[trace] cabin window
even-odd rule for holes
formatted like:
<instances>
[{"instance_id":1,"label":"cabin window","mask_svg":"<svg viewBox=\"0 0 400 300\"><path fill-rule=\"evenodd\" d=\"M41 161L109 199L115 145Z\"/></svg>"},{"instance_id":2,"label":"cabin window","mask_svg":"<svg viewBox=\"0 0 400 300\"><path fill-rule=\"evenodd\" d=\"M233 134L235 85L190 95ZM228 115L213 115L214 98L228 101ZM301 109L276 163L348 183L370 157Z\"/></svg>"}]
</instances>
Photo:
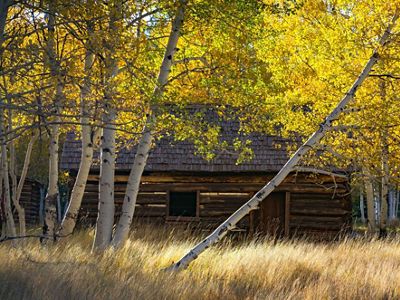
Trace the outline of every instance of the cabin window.
<instances>
[{"instance_id":1,"label":"cabin window","mask_svg":"<svg viewBox=\"0 0 400 300\"><path fill-rule=\"evenodd\" d=\"M170 192L169 197L169 216L176 217L197 217L197 192Z\"/></svg>"}]
</instances>

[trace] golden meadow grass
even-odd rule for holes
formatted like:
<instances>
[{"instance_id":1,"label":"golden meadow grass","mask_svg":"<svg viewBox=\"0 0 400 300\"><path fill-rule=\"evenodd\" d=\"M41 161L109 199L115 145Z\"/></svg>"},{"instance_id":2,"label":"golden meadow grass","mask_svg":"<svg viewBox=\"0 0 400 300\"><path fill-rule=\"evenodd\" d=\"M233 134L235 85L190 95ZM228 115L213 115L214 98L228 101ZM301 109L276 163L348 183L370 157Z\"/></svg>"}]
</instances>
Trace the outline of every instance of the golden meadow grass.
<instances>
[{"instance_id":1,"label":"golden meadow grass","mask_svg":"<svg viewBox=\"0 0 400 300\"><path fill-rule=\"evenodd\" d=\"M126 246L119 252L109 251L102 255L94 255L90 253L93 231L81 231L72 237L57 244L44 247L39 245L38 241L29 241L25 247L14 248L8 243L0 244L0 299L400 299L400 240L350 240L328 244L317 244L305 241L284 241L276 243L270 241L248 242L238 242L228 239L222 244L208 250L193 263L188 270L176 273L171 273L161 270L186 252L196 241L189 233L178 230L156 228L149 226L142 226L134 232Z\"/></svg>"}]
</instances>

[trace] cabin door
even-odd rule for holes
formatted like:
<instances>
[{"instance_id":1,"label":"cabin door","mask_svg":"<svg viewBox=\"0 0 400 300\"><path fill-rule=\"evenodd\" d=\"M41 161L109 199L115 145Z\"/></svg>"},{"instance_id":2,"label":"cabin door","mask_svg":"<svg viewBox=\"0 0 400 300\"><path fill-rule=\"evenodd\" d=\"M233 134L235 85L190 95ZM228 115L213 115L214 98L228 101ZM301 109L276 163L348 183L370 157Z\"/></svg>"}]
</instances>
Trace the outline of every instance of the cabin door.
<instances>
[{"instance_id":1,"label":"cabin door","mask_svg":"<svg viewBox=\"0 0 400 300\"><path fill-rule=\"evenodd\" d=\"M283 236L285 232L285 206L286 192L276 192L271 194L259 204L261 209L254 211L255 216L253 216L254 219L255 231L262 235L276 237L278 238Z\"/></svg>"}]
</instances>

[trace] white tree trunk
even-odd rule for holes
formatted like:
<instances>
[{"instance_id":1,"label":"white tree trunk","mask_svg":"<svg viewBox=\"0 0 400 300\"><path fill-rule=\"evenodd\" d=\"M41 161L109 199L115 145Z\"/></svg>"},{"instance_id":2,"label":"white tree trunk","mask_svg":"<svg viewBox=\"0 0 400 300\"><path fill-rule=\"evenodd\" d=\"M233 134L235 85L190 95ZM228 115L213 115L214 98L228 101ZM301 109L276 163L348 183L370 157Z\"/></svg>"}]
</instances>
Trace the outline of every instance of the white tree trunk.
<instances>
[{"instance_id":1,"label":"white tree trunk","mask_svg":"<svg viewBox=\"0 0 400 300\"><path fill-rule=\"evenodd\" d=\"M367 211L368 231L371 232L375 232L376 230L375 205L374 194L373 185L369 176L367 176L367 177L364 182L366 195L367 207ZM365 175L369 175L369 173L368 173L364 170Z\"/></svg>"},{"instance_id":2,"label":"white tree trunk","mask_svg":"<svg viewBox=\"0 0 400 300\"><path fill-rule=\"evenodd\" d=\"M8 162L7 151L7 147L4 123L4 110L0 108L0 131L1 153L2 171L3 185L4 211L6 221L6 225L7 229L6 232L7 236L16 237L16 231L11 205L11 194L9 178Z\"/></svg>"},{"instance_id":3,"label":"white tree trunk","mask_svg":"<svg viewBox=\"0 0 400 300\"><path fill-rule=\"evenodd\" d=\"M381 138L382 148L382 168L381 191L381 197L380 195L381 202L380 219L379 226L381 231L385 229L387 224L388 210L388 205L389 183L389 169L388 160L389 156L388 135L387 128L385 124L381 124L385 127L382 130ZM386 95L385 84L383 80L380 85L381 92L381 96L384 107L386 107Z\"/></svg>"},{"instance_id":4,"label":"white tree trunk","mask_svg":"<svg viewBox=\"0 0 400 300\"><path fill-rule=\"evenodd\" d=\"M365 214L364 209L365 209L364 204L364 195L362 189L360 192L360 198L359 202L360 206L360 212L361 220L362 224L365 224L366 222Z\"/></svg>"},{"instance_id":5,"label":"white tree trunk","mask_svg":"<svg viewBox=\"0 0 400 300\"><path fill-rule=\"evenodd\" d=\"M168 268L170 270L177 270L185 268L205 250L209 247L223 238L229 231L233 229L238 222L251 211L258 208L260 202L266 198L287 176L297 165L306 153L317 145L331 127L333 122L338 119L340 114L348 103L352 100L357 90L363 82L368 76L373 66L375 65L379 58L378 52L375 50L373 54L352 86L337 106L321 125L317 131L298 149L283 167L273 179L268 183L247 202L235 212L213 232L207 237L193 248L176 263ZM390 34L391 29L398 17L397 14L388 29L383 35L380 41L381 46L385 44Z\"/></svg>"},{"instance_id":6,"label":"white tree trunk","mask_svg":"<svg viewBox=\"0 0 400 300\"><path fill-rule=\"evenodd\" d=\"M107 52L105 60L105 67L106 71L105 80L104 102L103 125L104 126L100 152L100 169L99 192L98 216L96 224L96 232L93 247L93 251L100 252L109 247L111 242L114 222L114 215L115 211L114 198L115 149L115 128L116 112L114 100L115 92L115 85L113 81L119 70L115 52L115 44L111 43L107 46ZM122 7L122 1L117 1L111 9L109 27L109 34L113 36L118 35L116 22L120 19Z\"/></svg>"},{"instance_id":7,"label":"white tree trunk","mask_svg":"<svg viewBox=\"0 0 400 300\"><path fill-rule=\"evenodd\" d=\"M3 151L5 154L6 159L7 157L7 151L4 133L4 125L2 122L0 130L1 163L0 172L1 170L0 178L0 205L2 201L6 201L7 195L6 189L3 189L3 178L4 172L9 173L3 169L4 163L7 164L7 159L4 161ZM2 46L4 41L5 31L6 22L10 3L8 0L0 0L0 57L1 59L4 50ZM7 220L7 215L5 211L4 213L5 220L2 219L2 225L1 238L4 238L7 234L7 229L8 225ZM0 122L4 121L3 119L4 111L2 108L0 111L1 116L0 118ZM3 99L0 102L2 104Z\"/></svg>"},{"instance_id":8,"label":"white tree trunk","mask_svg":"<svg viewBox=\"0 0 400 300\"><path fill-rule=\"evenodd\" d=\"M24 208L20 205L20 199L25 181L30 163L33 146L39 135L38 133L35 133L31 138L28 144L28 146L25 155L23 166L18 184L16 191L15 201L20 207L21 213L19 210L18 212L19 222L20 236L25 236L26 234L26 227L25 212Z\"/></svg>"},{"instance_id":9,"label":"white tree trunk","mask_svg":"<svg viewBox=\"0 0 400 300\"><path fill-rule=\"evenodd\" d=\"M100 160L99 200L98 209L98 216L96 224L96 231L93 250L97 251L101 251L109 246L112 238L112 233L114 222L115 205L114 204L114 183L115 161L115 124L116 114L114 109L110 108L103 118L104 126L101 145Z\"/></svg>"},{"instance_id":10,"label":"white tree trunk","mask_svg":"<svg viewBox=\"0 0 400 300\"><path fill-rule=\"evenodd\" d=\"M399 205L400 201L400 193L397 189L395 200L394 209L394 219L397 220L398 220Z\"/></svg>"},{"instance_id":11,"label":"white tree trunk","mask_svg":"<svg viewBox=\"0 0 400 300\"><path fill-rule=\"evenodd\" d=\"M58 185L58 178L59 174L58 170L59 154L59 128L61 121L60 116L63 96L63 91L64 85L60 73L60 67L57 58L55 42L55 12L54 3L50 0L49 5L48 21L47 25L48 32L46 49L47 55L47 63L50 70L51 79L54 84L55 92L52 112L53 114L52 123L49 127L50 134L49 138L49 177L47 194L45 200L45 220L43 230L43 234L49 238L56 239L57 213Z\"/></svg>"},{"instance_id":12,"label":"white tree trunk","mask_svg":"<svg viewBox=\"0 0 400 300\"><path fill-rule=\"evenodd\" d=\"M92 128L89 121L90 114L88 106L88 97L90 96L91 88L91 70L93 66L94 58L94 53L90 50L92 34L91 24L88 24L88 41L86 45L85 64L84 68L85 76L83 85L80 92L81 100L81 118L80 122L81 126L81 133L82 149L79 170L71 194L69 204L61 224L59 235L64 236L70 235L73 231L75 227L85 188L93 159L94 145L94 137L92 133Z\"/></svg>"},{"instance_id":13,"label":"white tree trunk","mask_svg":"<svg viewBox=\"0 0 400 300\"><path fill-rule=\"evenodd\" d=\"M395 216L394 212L395 204L395 191L392 189L391 189L388 194L388 221L389 223L393 221Z\"/></svg>"},{"instance_id":14,"label":"white tree trunk","mask_svg":"<svg viewBox=\"0 0 400 300\"><path fill-rule=\"evenodd\" d=\"M44 235L51 237L55 240L55 235L57 223L57 212L56 205L57 207L58 189L58 168L59 136L59 125L51 125L50 131L49 158L49 177L47 194L45 198L45 224L43 230Z\"/></svg>"},{"instance_id":15,"label":"white tree trunk","mask_svg":"<svg viewBox=\"0 0 400 300\"><path fill-rule=\"evenodd\" d=\"M137 197L139 190L141 177L144 170L151 147L153 136L152 131L156 121L156 117L153 111L148 116L146 122L141 138L139 142L133 165L132 165L128 180L122 209L122 213L117 226L115 235L112 243L113 247L117 248L123 245L128 236L135 208ZM186 1L181 1L173 22L166 49L157 80L157 85L154 90L150 105L156 104L158 99L162 97L164 88L168 81L174 55L177 50L177 46L184 19L184 14L186 5Z\"/></svg>"}]
</instances>

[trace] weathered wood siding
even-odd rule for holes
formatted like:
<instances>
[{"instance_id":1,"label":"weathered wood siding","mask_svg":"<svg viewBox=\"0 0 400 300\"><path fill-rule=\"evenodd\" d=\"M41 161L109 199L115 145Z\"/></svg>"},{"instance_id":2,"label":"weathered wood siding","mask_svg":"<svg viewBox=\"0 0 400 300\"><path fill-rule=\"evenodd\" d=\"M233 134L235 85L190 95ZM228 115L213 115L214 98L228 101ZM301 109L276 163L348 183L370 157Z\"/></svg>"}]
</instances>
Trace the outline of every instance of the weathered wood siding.
<instances>
[{"instance_id":1,"label":"weathered wood siding","mask_svg":"<svg viewBox=\"0 0 400 300\"><path fill-rule=\"evenodd\" d=\"M274 175L250 175L246 176L237 174L207 175L194 175L162 173L154 173L143 176L135 212L135 217L150 222L182 224L190 223L199 228L211 229L224 220L244 203ZM351 224L351 203L348 184L345 179L323 175L319 176L300 173L291 175L277 188L277 192L285 192L287 196L285 206L285 220L282 220L286 235L299 235L313 233L334 235L349 228ZM198 215L194 218L168 217L168 191L198 191ZM98 194L98 176L91 174L86 188L82 207L80 213L81 224L94 224L97 216ZM126 175L116 175L115 192L116 218L118 218L124 195L127 177ZM239 223L238 230L246 230L254 233L255 229L250 216L248 216Z\"/></svg>"},{"instance_id":2,"label":"weathered wood siding","mask_svg":"<svg viewBox=\"0 0 400 300\"><path fill-rule=\"evenodd\" d=\"M26 179L21 194L20 203L25 210L26 225L29 226L38 225L40 222L40 200L41 196L40 192L41 186L38 182L28 179ZM18 215L16 211L12 205L13 209L13 213L15 222L18 223Z\"/></svg>"}]
</instances>

